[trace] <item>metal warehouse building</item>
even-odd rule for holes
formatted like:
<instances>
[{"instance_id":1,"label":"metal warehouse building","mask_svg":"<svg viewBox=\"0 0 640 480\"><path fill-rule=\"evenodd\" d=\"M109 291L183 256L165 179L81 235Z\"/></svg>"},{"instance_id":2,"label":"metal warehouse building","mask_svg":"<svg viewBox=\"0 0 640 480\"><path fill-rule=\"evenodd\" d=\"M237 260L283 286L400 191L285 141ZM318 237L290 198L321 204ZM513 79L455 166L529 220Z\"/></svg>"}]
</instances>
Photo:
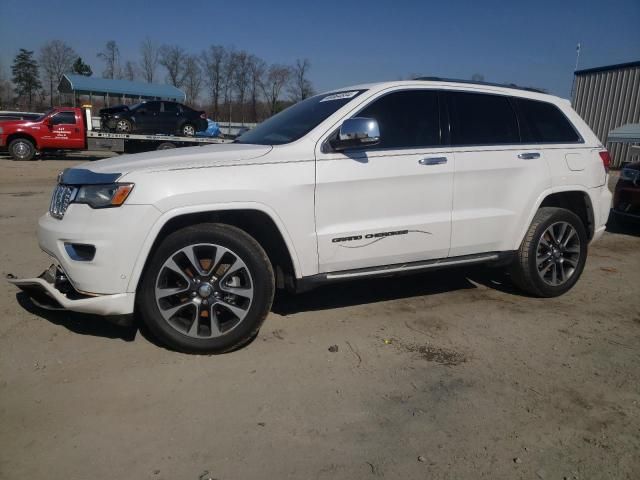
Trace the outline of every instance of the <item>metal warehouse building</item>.
<instances>
[{"instance_id":1,"label":"metal warehouse building","mask_svg":"<svg viewBox=\"0 0 640 480\"><path fill-rule=\"evenodd\" d=\"M627 63L581 70L575 72L574 92L572 102L574 108L587 123L602 142L606 145L612 156L612 166L620 167L623 163L638 159L639 155L636 150L632 152L628 143L607 143L608 133L615 128L627 124L640 122L640 62Z\"/></svg>"}]
</instances>

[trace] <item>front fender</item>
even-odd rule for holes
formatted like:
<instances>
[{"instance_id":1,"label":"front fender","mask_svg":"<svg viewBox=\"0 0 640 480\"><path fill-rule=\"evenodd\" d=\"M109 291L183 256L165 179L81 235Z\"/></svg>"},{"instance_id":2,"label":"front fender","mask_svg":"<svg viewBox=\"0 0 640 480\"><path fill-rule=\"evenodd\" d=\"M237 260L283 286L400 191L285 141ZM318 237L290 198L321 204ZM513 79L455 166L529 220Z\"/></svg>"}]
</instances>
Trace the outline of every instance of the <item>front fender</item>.
<instances>
[{"instance_id":1,"label":"front fender","mask_svg":"<svg viewBox=\"0 0 640 480\"><path fill-rule=\"evenodd\" d=\"M148 233L130 276L127 292L135 292L148 257L155 242L162 228L171 220L178 217L191 214L204 213L212 213L225 211L242 210L254 210L259 211L269 216L273 221L283 237L291 258L295 274L297 278L301 277L301 269L298 255L295 248L290 234L287 230L283 221L272 208L264 204L257 202L229 202L231 203L208 204L185 206L172 209L164 212L156 221Z\"/></svg>"}]
</instances>

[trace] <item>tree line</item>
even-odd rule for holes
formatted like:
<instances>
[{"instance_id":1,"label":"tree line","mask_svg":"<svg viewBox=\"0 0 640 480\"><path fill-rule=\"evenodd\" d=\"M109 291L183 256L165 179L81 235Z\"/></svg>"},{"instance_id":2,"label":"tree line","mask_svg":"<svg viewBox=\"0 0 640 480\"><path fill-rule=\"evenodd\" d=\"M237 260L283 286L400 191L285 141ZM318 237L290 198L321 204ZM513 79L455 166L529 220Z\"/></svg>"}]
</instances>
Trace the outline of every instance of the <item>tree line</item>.
<instances>
[{"instance_id":1,"label":"tree line","mask_svg":"<svg viewBox=\"0 0 640 480\"><path fill-rule=\"evenodd\" d=\"M297 59L292 65L280 64L269 64L257 56L245 50L219 45L211 45L199 53L192 53L175 44L158 44L147 37L139 46L138 59L125 60L121 57L119 45L113 40L107 42L95 57L102 65L102 78L134 80L150 83L168 83L184 91L187 105L208 110L210 117L218 121L258 122L291 104L302 100L314 94L314 89L308 75L312 65L308 59ZM10 107L30 110L63 104L69 100L56 89L64 73L72 73L89 76L93 75L93 69L63 40L53 40L44 44L38 52L21 49L15 57L11 69L11 80L6 79L0 67L0 109Z\"/></svg>"}]
</instances>

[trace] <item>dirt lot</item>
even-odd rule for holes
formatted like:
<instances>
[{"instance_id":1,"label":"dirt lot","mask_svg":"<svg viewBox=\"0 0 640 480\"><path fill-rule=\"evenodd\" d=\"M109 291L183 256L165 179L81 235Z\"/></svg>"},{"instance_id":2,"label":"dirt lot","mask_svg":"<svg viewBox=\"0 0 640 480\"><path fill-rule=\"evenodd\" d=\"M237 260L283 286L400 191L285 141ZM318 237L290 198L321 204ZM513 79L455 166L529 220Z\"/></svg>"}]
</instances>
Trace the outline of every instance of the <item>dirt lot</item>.
<instances>
[{"instance_id":1,"label":"dirt lot","mask_svg":"<svg viewBox=\"0 0 640 480\"><path fill-rule=\"evenodd\" d=\"M328 287L296 297L280 296L258 339L240 351L216 357L179 355L156 346L134 328L116 327L100 319L81 315L39 311L4 281L0 290L0 479L144 479L413 478L640 479L640 232L629 230L609 233L591 249L586 271L575 289L559 299L529 299L512 290L500 272L488 270L438 272L410 277L357 282ZM35 228L37 217L46 209L57 172L79 160L55 160L26 163L0 158L0 271L24 275L38 273L49 264L36 245Z\"/></svg>"}]
</instances>

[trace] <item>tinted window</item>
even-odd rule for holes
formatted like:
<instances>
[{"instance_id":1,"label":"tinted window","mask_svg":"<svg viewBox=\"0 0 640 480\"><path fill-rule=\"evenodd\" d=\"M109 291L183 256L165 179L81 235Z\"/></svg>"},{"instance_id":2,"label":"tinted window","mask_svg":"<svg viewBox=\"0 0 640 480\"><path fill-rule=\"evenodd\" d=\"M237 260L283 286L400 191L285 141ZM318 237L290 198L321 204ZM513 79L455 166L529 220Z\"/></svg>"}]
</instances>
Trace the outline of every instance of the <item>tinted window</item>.
<instances>
[{"instance_id":1,"label":"tinted window","mask_svg":"<svg viewBox=\"0 0 640 480\"><path fill-rule=\"evenodd\" d=\"M502 96L460 92L450 93L451 103L452 125L452 141L454 145L494 145L519 143L520 139L516 115L507 97Z\"/></svg>"},{"instance_id":2,"label":"tinted window","mask_svg":"<svg viewBox=\"0 0 640 480\"><path fill-rule=\"evenodd\" d=\"M53 125L76 124L75 113L67 111L68 112L60 112L56 114L52 117L52 121Z\"/></svg>"},{"instance_id":3,"label":"tinted window","mask_svg":"<svg viewBox=\"0 0 640 480\"><path fill-rule=\"evenodd\" d=\"M285 144L299 139L339 109L361 94L364 90L329 93L315 96L302 101L290 107L270 118L253 129L245 133L236 139L237 143L272 145Z\"/></svg>"},{"instance_id":4,"label":"tinted window","mask_svg":"<svg viewBox=\"0 0 640 480\"><path fill-rule=\"evenodd\" d=\"M179 112L178 104L171 102L164 102L164 112L177 113Z\"/></svg>"},{"instance_id":5,"label":"tinted window","mask_svg":"<svg viewBox=\"0 0 640 480\"><path fill-rule=\"evenodd\" d=\"M436 146L440 144L440 137L438 93L433 91L403 91L388 94L376 100L356 115L360 117L371 118L377 120L380 130L381 142L373 148L402 148Z\"/></svg>"},{"instance_id":6,"label":"tinted window","mask_svg":"<svg viewBox=\"0 0 640 480\"><path fill-rule=\"evenodd\" d=\"M580 141L580 137L567 118L555 105L548 103L534 100L516 99L518 106L520 116L523 142L528 143L571 143Z\"/></svg>"},{"instance_id":7,"label":"tinted window","mask_svg":"<svg viewBox=\"0 0 640 480\"><path fill-rule=\"evenodd\" d=\"M139 104L139 105L136 109L138 110L143 109L148 112L159 112L160 110L160 103L162 102L151 101L150 102L146 102Z\"/></svg>"}]
</instances>

